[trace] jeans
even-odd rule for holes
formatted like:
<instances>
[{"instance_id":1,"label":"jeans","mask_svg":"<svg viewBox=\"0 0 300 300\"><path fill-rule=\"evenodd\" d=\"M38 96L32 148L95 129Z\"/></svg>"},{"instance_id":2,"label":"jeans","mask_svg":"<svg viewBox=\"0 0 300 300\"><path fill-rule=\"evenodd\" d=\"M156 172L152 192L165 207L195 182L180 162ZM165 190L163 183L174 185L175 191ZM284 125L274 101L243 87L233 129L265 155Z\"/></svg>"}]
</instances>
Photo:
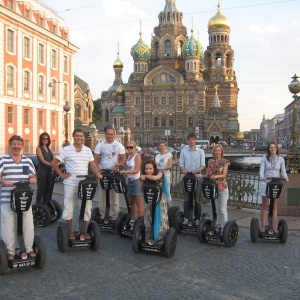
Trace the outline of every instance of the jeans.
<instances>
[{"instance_id":1,"label":"jeans","mask_svg":"<svg viewBox=\"0 0 300 300\"><path fill-rule=\"evenodd\" d=\"M227 204L227 203L229 196L228 188L225 188L227 189L217 191L219 194L217 199L214 201L216 201L217 217L217 224L220 224L221 222L221 226L223 229L225 225L228 221Z\"/></svg>"}]
</instances>

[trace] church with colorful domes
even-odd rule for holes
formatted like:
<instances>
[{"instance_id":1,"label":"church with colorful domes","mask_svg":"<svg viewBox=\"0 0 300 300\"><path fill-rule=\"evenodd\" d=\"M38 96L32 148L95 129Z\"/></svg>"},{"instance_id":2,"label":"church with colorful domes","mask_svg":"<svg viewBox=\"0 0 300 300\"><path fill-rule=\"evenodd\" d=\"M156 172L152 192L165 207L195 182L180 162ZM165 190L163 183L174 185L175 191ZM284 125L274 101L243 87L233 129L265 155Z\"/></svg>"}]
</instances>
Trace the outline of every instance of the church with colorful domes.
<instances>
[{"instance_id":1,"label":"church with colorful domes","mask_svg":"<svg viewBox=\"0 0 300 300\"><path fill-rule=\"evenodd\" d=\"M114 125L117 131L122 132L129 128L131 132L131 139L140 145L146 146L157 145L160 140L168 140L170 145L186 142L187 135L191 132L196 132L200 139L209 140L211 144L226 140L229 144L236 140L239 127L237 108L238 92L239 91L234 69L234 52L230 45L230 21L222 14L219 4L217 12L208 22L208 35L209 43L207 48L204 52L201 43L195 38L193 27L189 38L187 30L183 23L183 14L176 8L176 0L166 0L165 9L158 14L159 24L154 28L150 47L143 40L141 31L139 41L132 47L130 52L133 59L134 67L127 83L123 83L122 74L124 66L118 54L113 64L115 75L113 84L107 91L103 91L101 96L102 104L103 120Z\"/></svg>"}]
</instances>

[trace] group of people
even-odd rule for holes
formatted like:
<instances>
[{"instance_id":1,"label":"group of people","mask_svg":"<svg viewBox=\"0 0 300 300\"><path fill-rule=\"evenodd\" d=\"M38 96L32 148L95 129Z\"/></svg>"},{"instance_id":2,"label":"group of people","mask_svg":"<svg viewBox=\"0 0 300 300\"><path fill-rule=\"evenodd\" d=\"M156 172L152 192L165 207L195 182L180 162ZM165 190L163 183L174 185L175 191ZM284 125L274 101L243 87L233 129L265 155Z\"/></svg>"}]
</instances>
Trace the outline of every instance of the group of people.
<instances>
[{"instance_id":1,"label":"group of people","mask_svg":"<svg viewBox=\"0 0 300 300\"><path fill-rule=\"evenodd\" d=\"M152 205L144 205L142 187L147 180L162 180L163 184L161 201L157 207L160 211L160 225L157 241L160 244L164 243L164 236L169 227L168 220L168 209L171 205L171 197L170 192L171 180L170 171L172 167L172 154L167 151L167 145L163 141L159 143L159 153L154 160L148 160L143 163L141 158L137 151L137 144L133 141L128 141L126 147L127 152L122 144L115 140L115 129L109 126L105 131L105 140L99 142L92 153L91 149L84 145L84 133L82 129L75 129L73 133L74 142L64 148L54 157L50 147L51 143L50 135L45 132L40 135L39 144L36 150L38 161L37 177L32 161L26 156L22 155L24 141L22 137L15 135L10 138L10 153L0 158L0 184L3 185L1 193L1 236L7 245L9 261L13 259L15 252L14 214L9 205L10 201L10 194L14 182L27 180L31 184L37 183L36 203L47 203L49 199L49 182L53 169L64 181L64 204L63 217L66 221L70 240L75 239L72 228L73 211L80 179L75 176L79 175L88 175L88 166L98 179L102 180L101 169L108 169L128 175L128 198L132 209L130 223L133 228L136 217L144 216L146 242L152 243L150 232L152 224ZM179 168L183 174L190 172L197 176L199 181L194 196L194 218L197 226L201 216L200 196L201 192L201 179L207 177L218 181L219 195L216 201L218 218L223 228L228 220L227 205L229 194L226 179L229 163L224 157L224 150L220 144L216 144L213 149L213 158L209 160L206 168L204 151L196 146L197 137L193 132L187 136L188 147L183 148L179 160ZM261 159L260 177L263 182L261 190L262 200L261 223L261 231L264 231L266 224L266 213L268 205L268 198L266 194L266 185L269 177L279 177L280 175L288 180L285 170L284 159L278 155L278 148L274 142L268 145L268 154ZM33 258L36 254L32 249L34 232L32 216L31 207L24 215L24 236L27 253ZM111 190L110 199L112 204L111 215L112 219L116 219L119 212L119 195ZM189 215L188 196L183 187L184 205L184 223L187 224ZM92 201L87 201L84 217L84 226L90 220ZM99 193L101 214L104 215L106 203L104 190ZM274 204L273 229L276 221L278 198ZM65 163L66 173L62 173L59 163ZM206 169L205 175L200 174ZM85 237L89 237L87 232Z\"/></svg>"}]
</instances>

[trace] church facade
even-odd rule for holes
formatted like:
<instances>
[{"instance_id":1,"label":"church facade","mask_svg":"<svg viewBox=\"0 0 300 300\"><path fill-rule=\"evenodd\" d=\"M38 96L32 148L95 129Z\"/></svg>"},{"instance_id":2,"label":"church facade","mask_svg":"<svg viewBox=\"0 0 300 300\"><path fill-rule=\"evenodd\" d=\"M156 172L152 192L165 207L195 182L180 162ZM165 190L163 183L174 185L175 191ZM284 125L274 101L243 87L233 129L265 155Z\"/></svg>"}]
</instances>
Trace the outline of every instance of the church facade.
<instances>
[{"instance_id":1,"label":"church facade","mask_svg":"<svg viewBox=\"0 0 300 300\"><path fill-rule=\"evenodd\" d=\"M146 45L142 38L141 31L139 40L131 49L131 53L134 63L134 69L129 78L128 83L124 83L122 79L123 64L118 54L117 58L113 64L115 78L112 86L106 91L102 92L102 102L103 120L112 123L118 131L129 127L131 131L131 139L140 145L146 146L157 145L160 140L168 140L170 145L186 142L186 137L190 132L194 132L202 139L208 140L212 143L224 140L230 143L235 142L239 128L237 109L238 95L239 91L234 69L234 52L230 45L230 21L221 13L219 5L216 15L211 18L208 23L208 34L209 44L205 52L199 41L195 38L193 28L189 37L186 28L183 23L183 14L176 8L176 0L166 0L165 9L158 14L159 24L153 31L151 46Z\"/></svg>"}]
</instances>

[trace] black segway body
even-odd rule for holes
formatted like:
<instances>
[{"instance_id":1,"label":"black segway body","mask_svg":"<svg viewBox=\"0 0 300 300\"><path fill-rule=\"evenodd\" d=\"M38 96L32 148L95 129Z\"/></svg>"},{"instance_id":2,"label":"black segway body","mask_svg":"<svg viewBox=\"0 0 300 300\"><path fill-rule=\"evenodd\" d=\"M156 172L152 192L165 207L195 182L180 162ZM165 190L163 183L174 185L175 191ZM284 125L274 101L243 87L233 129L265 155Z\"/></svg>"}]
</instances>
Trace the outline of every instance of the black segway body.
<instances>
[{"instance_id":1,"label":"black segway body","mask_svg":"<svg viewBox=\"0 0 300 300\"><path fill-rule=\"evenodd\" d=\"M36 257L30 257L27 255L23 233L23 213L29 210L32 202L33 194L33 189L30 187L28 182L19 182L14 184L16 186L11 192L11 208L17 215L17 239L19 244L19 248L16 248L15 255L13 260L8 260L8 253L6 245L4 241L0 238L0 274L3 275L5 274L8 268L14 269L32 266L39 268L41 268L44 266L46 259L46 252L45 247L41 238L37 235L34 236L34 240L33 249L36 254Z\"/></svg>"},{"instance_id":2,"label":"black segway body","mask_svg":"<svg viewBox=\"0 0 300 300\"><path fill-rule=\"evenodd\" d=\"M177 231L173 228L169 228L164 239L164 244L160 245L154 241L154 236L153 227L152 225L150 237L151 242L146 244L145 239L145 227L144 223L140 223L135 225L132 238L132 247L134 252L137 253L143 251L155 253L163 253L166 257L170 258L174 255L177 243ZM161 188L159 182L155 181L147 180L144 185L143 190L144 197L145 203L152 206L152 221L154 220L155 208L156 204L161 200Z\"/></svg>"},{"instance_id":3,"label":"black segway body","mask_svg":"<svg viewBox=\"0 0 300 300\"><path fill-rule=\"evenodd\" d=\"M201 243L205 243L209 241L214 242L224 242L225 246L230 247L234 246L237 240L238 234L238 226L235 221L231 221L227 222L222 230L221 226L216 226L217 220L217 213L215 200L218 198L218 187L217 183L209 178L204 178L201 185L202 192L205 198L211 202L212 214L213 218L211 219L207 217L202 218L197 229L197 237Z\"/></svg>"},{"instance_id":4,"label":"black segway body","mask_svg":"<svg viewBox=\"0 0 300 300\"><path fill-rule=\"evenodd\" d=\"M88 225L87 232L90 236L88 239L85 235L85 229L83 225L84 217L85 210L87 201L92 201L96 192L98 184L97 180L92 176L86 176L76 176L79 177L86 177L85 179L79 182L78 191L78 198L82 200L80 209L79 222L79 230L73 232L75 237L73 240L69 239L67 227L65 223L60 224L57 229L57 242L58 248L60 252L65 252L68 247L73 247L77 248L88 247L93 250L98 250L100 243L100 230L98 225L95 221L91 221Z\"/></svg>"},{"instance_id":5,"label":"black segway body","mask_svg":"<svg viewBox=\"0 0 300 300\"><path fill-rule=\"evenodd\" d=\"M47 202L45 203L37 203L32 206L33 216L33 221L35 226L38 227L44 227L48 225L49 223L54 222L60 219L62 215L62 208L60 204L57 200L52 199L53 191L55 183L61 182L64 180L53 170L51 176L49 192ZM65 165L63 164L62 163L59 167L62 172L62 173L66 173Z\"/></svg>"},{"instance_id":6,"label":"black segway body","mask_svg":"<svg viewBox=\"0 0 300 300\"><path fill-rule=\"evenodd\" d=\"M266 195L270 198L270 202L268 216L268 224L265 231L263 232L260 231L260 226L258 218L253 217L251 221L250 228L250 237L252 242L257 242L258 239L275 241L279 240L281 243L285 243L287 241L288 233L288 225L286 219L279 219L278 224L278 233L275 233L272 227L273 212L274 200L279 198L283 189L283 184L280 178L267 178L272 180L267 184L266 191Z\"/></svg>"}]
</instances>

